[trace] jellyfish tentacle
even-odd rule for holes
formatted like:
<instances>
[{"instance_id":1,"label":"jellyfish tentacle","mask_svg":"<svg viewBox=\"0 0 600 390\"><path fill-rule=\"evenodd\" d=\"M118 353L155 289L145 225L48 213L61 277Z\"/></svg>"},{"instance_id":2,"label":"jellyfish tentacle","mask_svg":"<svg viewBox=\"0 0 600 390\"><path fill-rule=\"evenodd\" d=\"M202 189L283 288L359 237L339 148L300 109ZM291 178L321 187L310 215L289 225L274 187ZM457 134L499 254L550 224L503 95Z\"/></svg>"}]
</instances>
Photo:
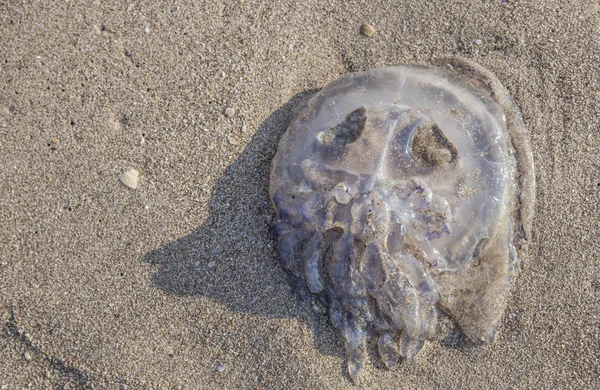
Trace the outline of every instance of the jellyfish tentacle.
<instances>
[{"instance_id":1,"label":"jellyfish tentacle","mask_svg":"<svg viewBox=\"0 0 600 390\"><path fill-rule=\"evenodd\" d=\"M432 305L427 310L425 314L424 329L424 333L426 338L430 338L434 337L437 331L438 317L438 313L436 307Z\"/></svg>"},{"instance_id":2,"label":"jellyfish tentacle","mask_svg":"<svg viewBox=\"0 0 600 390\"><path fill-rule=\"evenodd\" d=\"M429 239L426 238L424 234L419 234L414 227L410 227L407 231L407 242L411 243L418 248L422 250L425 254L430 264L436 269L443 269L447 266L445 260L441 257L439 253L431 243ZM432 272L436 272L433 269Z\"/></svg>"},{"instance_id":3,"label":"jellyfish tentacle","mask_svg":"<svg viewBox=\"0 0 600 390\"><path fill-rule=\"evenodd\" d=\"M385 366L389 369L396 365L400 357L400 349L398 343L395 336L395 332L388 332L379 333L378 342L378 353Z\"/></svg>"},{"instance_id":4,"label":"jellyfish tentacle","mask_svg":"<svg viewBox=\"0 0 600 390\"><path fill-rule=\"evenodd\" d=\"M330 311L330 318L332 322L340 331L345 341L348 369L351 378L355 380L363 365L366 357L366 341L367 337L366 322L372 322L372 314L370 310L362 274L359 270L359 261L354 238L349 231L345 231L332 246L332 254L328 259L328 272L334 291Z\"/></svg>"},{"instance_id":5,"label":"jellyfish tentacle","mask_svg":"<svg viewBox=\"0 0 600 390\"><path fill-rule=\"evenodd\" d=\"M328 267L329 275L334 286L339 292L351 292L352 290L350 285L351 277L351 268L352 258L355 254L352 237L346 230L332 246L333 253L328 262Z\"/></svg>"},{"instance_id":6,"label":"jellyfish tentacle","mask_svg":"<svg viewBox=\"0 0 600 390\"><path fill-rule=\"evenodd\" d=\"M390 274L389 280L385 282L380 291L377 291L375 297L378 303L378 307L386 313L391 319L394 324L400 329L404 328L411 335L415 335L419 326L417 315L420 303L418 298L418 294L410 284L405 274L399 270L393 270Z\"/></svg>"},{"instance_id":7,"label":"jellyfish tentacle","mask_svg":"<svg viewBox=\"0 0 600 390\"><path fill-rule=\"evenodd\" d=\"M321 292L324 287L323 275L321 273L321 263L324 253L323 236L321 232L317 231L308 241L302 254L302 262L304 269L303 268L305 282L310 292L316 294Z\"/></svg>"},{"instance_id":8,"label":"jellyfish tentacle","mask_svg":"<svg viewBox=\"0 0 600 390\"><path fill-rule=\"evenodd\" d=\"M437 320L437 313L434 305L439 301L439 296L431 279L427 274L422 264L410 254L402 254L394 258L399 271L403 273L404 277L411 288L404 291L412 293L415 300L414 304L410 312L405 318L405 326L400 337L399 343L401 356L407 359L411 359L419 352L423 345L426 338L433 336L436 330Z\"/></svg>"},{"instance_id":9,"label":"jellyfish tentacle","mask_svg":"<svg viewBox=\"0 0 600 390\"><path fill-rule=\"evenodd\" d=\"M383 331L380 335L381 339L378 344L382 358L386 364L393 365L395 353L407 358L411 358L420 350L427 335L432 332L432 327L435 327L435 316L430 313L437 296L435 291L431 292L421 264L411 256L405 255L391 257L382 244L370 244L363 255L366 281L370 293L376 301L380 317L386 316L390 319L396 329L401 332L398 348L394 347L393 337L383 336L390 331Z\"/></svg>"},{"instance_id":10,"label":"jellyfish tentacle","mask_svg":"<svg viewBox=\"0 0 600 390\"><path fill-rule=\"evenodd\" d=\"M274 233L279 237L281 237L293 231L295 229L290 225L282 221L278 221L274 226Z\"/></svg>"},{"instance_id":11,"label":"jellyfish tentacle","mask_svg":"<svg viewBox=\"0 0 600 390\"><path fill-rule=\"evenodd\" d=\"M363 274L367 290L372 294L379 290L388 278L387 271L384 266L383 259L384 255L382 246L375 243L369 243L367 246L363 254L361 261L363 268Z\"/></svg>"},{"instance_id":12,"label":"jellyfish tentacle","mask_svg":"<svg viewBox=\"0 0 600 390\"><path fill-rule=\"evenodd\" d=\"M352 313L347 313L346 315L343 333L345 341L346 347L348 371L353 381L355 381L364 364L366 356L366 344L367 332L365 328L364 320Z\"/></svg>"},{"instance_id":13,"label":"jellyfish tentacle","mask_svg":"<svg viewBox=\"0 0 600 390\"><path fill-rule=\"evenodd\" d=\"M435 287L433 280L426 272L423 264L412 255L408 253L402 253L393 257L394 261L399 268L406 275L409 282L419 294L419 299L425 306L429 306L433 305L439 301L439 295Z\"/></svg>"},{"instance_id":14,"label":"jellyfish tentacle","mask_svg":"<svg viewBox=\"0 0 600 390\"><path fill-rule=\"evenodd\" d=\"M330 321L336 329L343 332L344 326L344 317L343 308L339 296L335 292L331 291L329 293L330 308L329 306L329 315Z\"/></svg>"},{"instance_id":15,"label":"jellyfish tentacle","mask_svg":"<svg viewBox=\"0 0 600 390\"><path fill-rule=\"evenodd\" d=\"M281 236L279 240L280 258L280 262L283 268L287 270L297 277L300 277L300 271L298 268L297 261L302 245L307 239L313 235L313 232L305 228L299 228Z\"/></svg>"},{"instance_id":16,"label":"jellyfish tentacle","mask_svg":"<svg viewBox=\"0 0 600 390\"><path fill-rule=\"evenodd\" d=\"M400 349L399 351L401 356L409 360L413 358L420 351L424 344L425 338L421 335L414 337L409 334L405 329L401 334L399 343Z\"/></svg>"}]
</instances>

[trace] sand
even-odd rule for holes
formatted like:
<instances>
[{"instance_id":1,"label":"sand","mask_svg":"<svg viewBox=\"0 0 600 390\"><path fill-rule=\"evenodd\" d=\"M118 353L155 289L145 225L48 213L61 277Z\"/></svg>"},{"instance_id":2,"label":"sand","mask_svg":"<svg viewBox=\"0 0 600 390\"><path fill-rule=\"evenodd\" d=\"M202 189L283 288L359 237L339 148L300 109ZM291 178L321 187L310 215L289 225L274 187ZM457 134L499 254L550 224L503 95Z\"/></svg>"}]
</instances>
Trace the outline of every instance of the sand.
<instances>
[{"instance_id":1,"label":"sand","mask_svg":"<svg viewBox=\"0 0 600 390\"><path fill-rule=\"evenodd\" d=\"M563 1L357 1L337 0L114 2L96 1L22 2L0 1L0 389L40 388L155 389L328 389L565 388L592 389L600 387L600 9L597 0ZM366 365L356 386L346 374L343 345L326 318L298 299L276 259L276 244L270 229L274 214L267 201L270 160L296 102L344 73L399 63L427 63L449 53L475 60L494 72L512 94L523 113L535 156L538 201L529 250L520 254L522 262L499 333L493 345L470 345L458 334L443 342L429 342L415 360L388 371L375 360ZM136 190L120 183L119 176L133 168L141 173ZM370 23L377 31L371 38L359 34L362 23Z\"/></svg>"}]
</instances>

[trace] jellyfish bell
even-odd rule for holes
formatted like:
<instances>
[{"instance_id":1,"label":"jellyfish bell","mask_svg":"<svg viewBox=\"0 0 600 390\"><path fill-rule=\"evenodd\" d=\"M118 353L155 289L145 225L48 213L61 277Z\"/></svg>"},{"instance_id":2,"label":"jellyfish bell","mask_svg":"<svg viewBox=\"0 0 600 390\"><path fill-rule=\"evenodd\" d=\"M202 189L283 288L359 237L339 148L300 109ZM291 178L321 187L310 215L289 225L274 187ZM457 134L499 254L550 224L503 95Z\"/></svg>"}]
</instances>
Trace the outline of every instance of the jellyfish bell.
<instances>
[{"instance_id":1,"label":"jellyfish bell","mask_svg":"<svg viewBox=\"0 0 600 390\"><path fill-rule=\"evenodd\" d=\"M283 267L304 282L309 291L326 297L332 322L345 339L350 375L355 378L364 362L367 338L376 337L380 356L387 366L393 366L401 357L411 358L417 354L427 339L435 336L438 311L448 313L471 340L491 342L503 312L516 261L515 246L528 238L534 198L533 159L518 109L496 77L480 66L462 59L450 58L438 66L395 66L347 75L333 82L298 106L273 160L269 193L277 213L280 256Z\"/></svg>"}]
</instances>

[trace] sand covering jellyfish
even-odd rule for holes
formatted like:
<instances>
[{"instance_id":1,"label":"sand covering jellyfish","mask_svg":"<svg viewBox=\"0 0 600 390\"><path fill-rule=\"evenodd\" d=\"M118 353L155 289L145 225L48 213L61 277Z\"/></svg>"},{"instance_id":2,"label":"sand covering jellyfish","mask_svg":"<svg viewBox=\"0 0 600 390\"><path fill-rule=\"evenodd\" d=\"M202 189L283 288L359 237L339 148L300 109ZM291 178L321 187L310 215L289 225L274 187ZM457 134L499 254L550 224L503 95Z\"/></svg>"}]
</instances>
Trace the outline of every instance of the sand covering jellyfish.
<instances>
[{"instance_id":1,"label":"sand covering jellyfish","mask_svg":"<svg viewBox=\"0 0 600 390\"><path fill-rule=\"evenodd\" d=\"M275 231L279 240L280 264L328 307L329 317L344 339L350 376L354 379L364 364L368 342L376 343L379 356L387 367L415 356L428 338L436 336L440 312L451 317L471 341L491 342L503 313L517 261L516 250L529 240L534 198L533 159L519 110L497 78L483 67L463 59L449 57L435 66L395 66L342 76L297 106L273 160L270 185L271 200L278 216Z\"/></svg>"}]
</instances>

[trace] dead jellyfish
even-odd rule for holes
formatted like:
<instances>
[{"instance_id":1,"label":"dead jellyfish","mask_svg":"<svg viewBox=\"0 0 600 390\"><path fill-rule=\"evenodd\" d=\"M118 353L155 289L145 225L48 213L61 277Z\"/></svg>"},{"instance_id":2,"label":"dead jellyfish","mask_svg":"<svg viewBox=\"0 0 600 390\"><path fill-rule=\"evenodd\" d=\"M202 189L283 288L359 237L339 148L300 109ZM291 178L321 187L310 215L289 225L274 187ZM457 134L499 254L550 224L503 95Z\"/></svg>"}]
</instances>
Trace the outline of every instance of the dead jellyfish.
<instances>
[{"instance_id":1,"label":"dead jellyfish","mask_svg":"<svg viewBox=\"0 0 600 390\"><path fill-rule=\"evenodd\" d=\"M368 341L377 346L379 356L385 365L392 368L401 358L410 359L418 353L426 340L436 337L440 312L448 315L471 341L491 342L504 310L510 283L517 261L516 251L529 238L534 198L533 158L518 108L495 76L480 66L463 59L449 58L436 67L400 65L347 75L333 82L295 108L290 125L281 140L272 164L270 195L278 216L275 230L278 237L281 265L328 306L330 320L344 338L350 376L355 379L364 363Z\"/></svg>"}]
</instances>

